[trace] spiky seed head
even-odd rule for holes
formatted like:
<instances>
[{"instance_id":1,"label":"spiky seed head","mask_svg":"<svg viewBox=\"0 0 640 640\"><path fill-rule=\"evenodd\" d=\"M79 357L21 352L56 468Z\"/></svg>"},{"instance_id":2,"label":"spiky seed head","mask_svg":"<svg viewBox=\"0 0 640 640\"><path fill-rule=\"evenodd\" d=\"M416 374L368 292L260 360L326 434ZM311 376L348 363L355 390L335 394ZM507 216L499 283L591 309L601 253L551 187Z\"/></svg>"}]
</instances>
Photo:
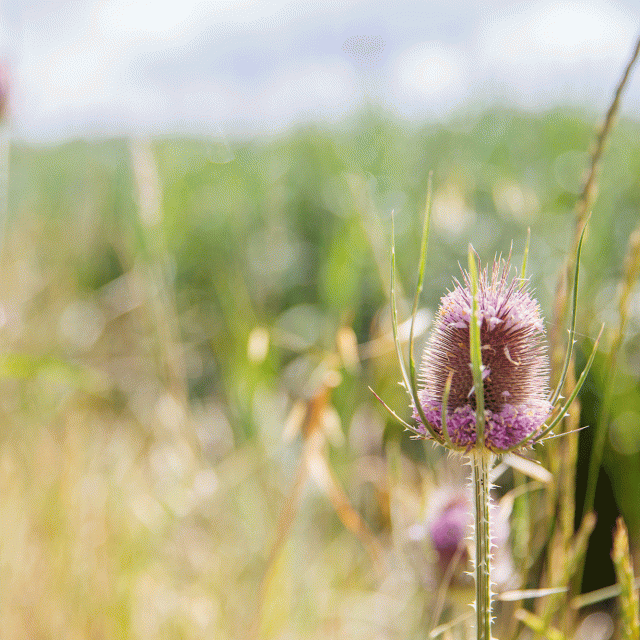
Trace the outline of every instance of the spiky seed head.
<instances>
[{"instance_id":1,"label":"spiky seed head","mask_svg":"<svg viewBox=\"0 0 640 640\"><path fill-rule=\"evenodd\" d=\"M509 281L510 260L496 259L490 271L481 268L478 285L478 318L480 327L485 413L485 446L493 452L506 451L540 428L552 410L548 400L549 365L544 326L538 305L521 279L515 278ZM470 354L470 323L472 311L472 294L469 274L463 271L463 284L454 279L454 288L443 297L422 359L420 401L427 419L437 433L442 433L442 399L448 376L453 371L452 383L447 405L447 431L455 448L470 450L476 443L476 406Z\"/></svg>"}]
</instances>

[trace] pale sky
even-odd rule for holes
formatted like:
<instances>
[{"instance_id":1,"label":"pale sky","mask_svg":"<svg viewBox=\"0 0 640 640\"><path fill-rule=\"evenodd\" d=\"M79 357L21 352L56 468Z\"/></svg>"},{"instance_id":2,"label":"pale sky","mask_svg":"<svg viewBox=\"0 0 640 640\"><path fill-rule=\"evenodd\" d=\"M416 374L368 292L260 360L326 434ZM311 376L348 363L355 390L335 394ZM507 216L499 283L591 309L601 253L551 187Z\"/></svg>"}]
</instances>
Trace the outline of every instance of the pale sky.
<instances>
[{"instance_id":1,"label":"pale sky","mask_svg":"<svg viewBox=\"0 0 640 640\"><path fill-rule=\"evenodd\" d=\"M506 101L532 110L558 104L574 104L602 109L608 102L640 30L640 1L589 0L569 2L492 0L349 1L219 0L13 0L2 4L4 58L8 61L12 86L12 127L17 137L36 140L57 140L75 136L144 133L199 132L227 135L276 133L308 120L336 121L372 101L403 118L445 119L458 109ZM624 100L625 112L640 118L640 76L635 74Z\"/></svg>"}]
</instances>

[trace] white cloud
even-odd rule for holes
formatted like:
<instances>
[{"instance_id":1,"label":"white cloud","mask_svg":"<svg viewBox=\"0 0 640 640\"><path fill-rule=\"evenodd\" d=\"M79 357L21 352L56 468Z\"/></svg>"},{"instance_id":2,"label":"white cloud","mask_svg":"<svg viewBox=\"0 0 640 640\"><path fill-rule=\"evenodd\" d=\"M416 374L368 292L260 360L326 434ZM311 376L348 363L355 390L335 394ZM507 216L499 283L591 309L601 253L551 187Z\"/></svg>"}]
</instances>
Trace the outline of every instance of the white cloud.
<instances>
[{"instance_id":1,"label":"white cloud","mask_svg":"<svg viewBox=\"0 0 640 640\"><path fill-rule=\"evenodd\" d=\"M356 89L353 68L340 58L327 58L313 64L302 66L297 65L286 70L266 87L261 102L267 117L275 120L296 118L306 113L330 117L342 114L354 97Z\"/></svg>"},{"instance_id":2,"label":"white cloud","mask_svg":"<svg viewBox=\"0 0 640 640\"><path fill-rule=\"evenodd\" d=\"M235 36L255 32L266 34L272 29L285 34L297 21L310 15L343 11L347 6L334 0L323 0L314 4L289 0L93 0L89 2L56 5L26 16L22 51L13 70L15 81L13 95L15 131L23 135L42 135L42 131L53 128L47 136L68 135L74 120L79 131L126 130L127 123L137 129L144 125L154 128L196 120L200 125L225 121L289 124L297 118L333 118L351 108L355 81L352 67L339 56L300 60L293 58L286 67L273 69L270 75L243 81L198 61L198 51L210 52L214 41L233 51ZM194 60L202 66L203 72L190 73L185 81L164 83L150 73L155 59L166 61L169 73L179 74L183 66Z\"/></svg>"},{"instance_id":3,"label":"white cloud","mask_svg":"<svg viewBox=\"0 0 640 640\"><path fill-rule=\"evenodd\" d=\"M640 13L609 0L513 2L492 0L466 13L456 0L437 2L438 9L461 26L424 43L385 35L387 58L373 71L354 68L348 58L320 42L324 35L338 39L361 23L375 24L398 7L385 0L368 14L364 0L78 0L69 2L40 3L38 11L26 11L21 33L26 36L12 72L15 131L24 136L64 136L73 131L120 132L144 127L169 130L218 124L224 129L238 127L271 131L308 119L335 120L359 106L363 93L408 117L445 116L470 97L492 99L499 91L526 106L542 106L559 100L608 98L630 52L640 24ZM632 81L624 103L640 109L640 83ZM317 30L317 41L304 41Z\"/></svg>"},{"instance_id":4,"label":"white cloud","mask_svg":"<svg viewBox=\"0 0 640 640\"><path fill-rule=\"evenodd\" d=\"M466 60L460 49L437 42L422 42L404 51L397 58L394 65L392 83L401 111L424 110L433 113L447 111L460 102L466 95L468 83L467 79Z\"/></svg>"},{"instance_id":5,"label":"white cloud","mask_svg":"<svg viewBox=\"0 0 640 640\"><path fill-rule=\"evenodd\" d=\"M624 61L629 55L639 24L638 16L625 12L617 5L604 1L562 2L544 0L524 7L523 11L487 15L480 28L478 58L502 75L512 76L514 69L525 70L538 76L548 74L550 69L565 69L587 63L607 63Z\"/></svg>"},{"instance_id":6,"label":"white cloud","mask_svg":"<svg viewBox=\"0 0 640 640\"><path fill-rule=\"evenodd\" d=\"M86 43L76 42L64 45L48 56L29 57L24 60L19 70L21 82L21 93L28 95L28 109L37 109L45 115L81 103L88 105L110 98L113 92L114 73L120 57L103 52L98 53Z\"/></svg>"},{"instance_id":7,"label":"white cloud","mask_svg":"<svg viewBox=\"0 0 640 640\"><path fill-rule=\"evenodd\" d=\"M632 51L640 24L640 16L637 11L625 10L621 4L605 0L565 1L543 0L529 4L519 5L488 14L479 22L475 47L470 54L478 62L474 68L474 82L478 94L492 98L498 97L526 108L543 108L557 104L588 104L600 110L605 107ZM623 109L630 108L637 113L639 90L633 81L626 92Z\"/></svg>"},{"instance_id":8,"label":"white cloud","mask_svg":"<svg viewBox=\"0 0 640 640\"><path fill-rule=\"evenodd\" d=\"M256 29L267 30L296 22L315 14L323 15L349 10L349 5L361 4L364 0L352 0L346 3L335 0L92 0L95 10L96 23L104 30L122 34L126 37L164 42L187 39L213 25L225 25L225 35L238 34Z\"/></svg>"},{"instance_id":9,"label":"white cloud","mask_svg":"<svg viewBox=\"0 0 640 640\"><path fill-rule=\"evenodd\" d=\"M109 0L95 4L95 13L96 22L104 32L118 33L126 39L165 42L187 39L193 36L207 26L220 21L239 23L248 22L267 17L287 6L285 2L263 2L259 0Z\"/></svg>"}]
</instances>

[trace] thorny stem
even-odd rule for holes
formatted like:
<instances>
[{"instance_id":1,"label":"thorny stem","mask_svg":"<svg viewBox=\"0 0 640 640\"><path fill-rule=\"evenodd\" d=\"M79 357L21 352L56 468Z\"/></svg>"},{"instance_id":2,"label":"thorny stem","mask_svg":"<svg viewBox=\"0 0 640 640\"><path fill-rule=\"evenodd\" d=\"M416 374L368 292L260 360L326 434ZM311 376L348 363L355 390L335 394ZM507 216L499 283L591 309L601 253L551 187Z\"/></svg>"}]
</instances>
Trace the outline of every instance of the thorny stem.
<instances>
[{"instance_id":1,"label":"thorny stem","mask_svg":"<svg viewBox=\"0 0 640 640\"><path fill-rule=\"evenodd\" d=\"M471 456L472 474L472 490L474 495L475 557L476 603L476 626L477 640L491 640L491 618L492 600L490 570L491 543L490 538L490 520L489 505L490 485L489 472L493 456L485 450L474 449Z\"/></svg>"}]
</instances>

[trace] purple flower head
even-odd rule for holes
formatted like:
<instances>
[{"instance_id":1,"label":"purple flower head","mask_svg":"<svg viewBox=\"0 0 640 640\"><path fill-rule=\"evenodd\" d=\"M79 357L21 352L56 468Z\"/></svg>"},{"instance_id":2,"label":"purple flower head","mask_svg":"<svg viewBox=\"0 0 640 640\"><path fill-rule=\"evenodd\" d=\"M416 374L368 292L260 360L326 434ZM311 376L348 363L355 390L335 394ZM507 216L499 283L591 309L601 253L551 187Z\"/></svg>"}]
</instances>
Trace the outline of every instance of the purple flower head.
<instances>
[{"instance_id":1,"label":"purple flower head","mask_svg":"<svg viewBox=\"0 0 640 640\"><path fill-rule=\"evenodd\" d=\"M481 270L478 285L478 314L480 328L485 414L485 446L495 452L508 450L541 427L551 412L548 384L549 368L544 327L538 304L519 278L508 281L510 262L497 259L489 274L486 268ZM438 434L442 434L442 399L448 375L454 372L447 407L447 431L452 442L457 448L471 449L476 443L476 406L470 354L470 323L472 311L472 295L469 275L463 271L463 284L455 280L455 288L442 298L431 335L425 349L421 368L422 386L419 397L426 418Z\"/></svg>"},{"instance_id":2,"label":"purple flower head","mask_svg":"<svg viewBox=\"0 0 640 640\"><path fill-rule=\"evenodd\" d=\"M445 566L449 563L459 547L468 536L473 522L469 501L465 498L450 501L434 521L429 525L429 532L434 549L436 550L441 561Z\"/></svg>"},{"instance_id":3,"label":"purple flower head","mask_svg":"<svg viewBox=\"0 0 640 640\"><path fill-rule=\"evenodd\" d=\"M474 524L473 513L473 504L470 493L459 487L450 493L441 490L434 491L435 497L429 508L430 517L427 523L426 531L432 547L436 554L438 565L442 572L446 571L457 554L459 554L453 580L460 585L468 582L462 574L466 574L470 560L469 549ZM514 577L514 567L508 542L510 534L509 518L510 510L501 508L499 503L494 501L492 496L491 503L492 516L491 525L492 546L494 561L494 578L498 584L504 584Z\"/></svg>"}]
</instances>

